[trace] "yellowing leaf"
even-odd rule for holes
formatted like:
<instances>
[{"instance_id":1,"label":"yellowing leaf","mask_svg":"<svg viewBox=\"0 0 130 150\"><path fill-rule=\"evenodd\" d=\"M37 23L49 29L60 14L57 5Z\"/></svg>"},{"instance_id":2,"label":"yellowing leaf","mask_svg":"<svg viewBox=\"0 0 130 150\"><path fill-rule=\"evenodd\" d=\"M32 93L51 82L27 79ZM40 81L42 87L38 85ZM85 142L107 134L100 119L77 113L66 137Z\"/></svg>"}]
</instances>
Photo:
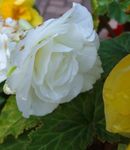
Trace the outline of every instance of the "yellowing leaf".
<instances>
[{"instance_id":1,"label":"yellowing leaf","mask_svg":"<svg viewBox=\"0 0 130 150\"><path fill-rule=\"evenodd\" d=\"M125 57L116 65L107 78L104 85L103 94L105 106L105 110L106 120L107 130L114 133L119 133L124 135L125 134L129 134L130 132L130 81L129 83L130 75L130 55L128 55Z\"/></svg>"},{"instance_id":2,"label":"yellowing leaf","mask_svg":"<svg viewBox=\"0 0 130 150\"><path fill-rule=\"evenodd\" d=\"M21 114L22 113L18 111L15 98L16 97L12 96L7 100L7 102L1 113L0 118L0 143L2 143L4 141L5 137L9 136L7 135L12 135L16 138L22 133L23 133L24 130L26 130L30 129L34 127L40 123L40 119L38 117L36 118L37 117L32 117L28 119L23 118Z\"/></svg>"}]
</instances>

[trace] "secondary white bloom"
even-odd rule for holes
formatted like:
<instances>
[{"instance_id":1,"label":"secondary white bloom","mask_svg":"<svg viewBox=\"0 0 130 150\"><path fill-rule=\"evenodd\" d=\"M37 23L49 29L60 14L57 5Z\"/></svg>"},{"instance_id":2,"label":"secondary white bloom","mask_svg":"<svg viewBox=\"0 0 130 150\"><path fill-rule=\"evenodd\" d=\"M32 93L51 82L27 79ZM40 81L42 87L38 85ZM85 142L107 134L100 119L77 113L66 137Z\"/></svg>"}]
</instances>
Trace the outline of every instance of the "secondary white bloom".
<instances>
[{"instance_id":1,"label":"secondary white bloom","mask_svg":"<svg viewBox=\"0 0 130 150\"><path fill-rule=\"evenodd\" d=\"M0 19L0 33L5 34L7 35L10 41L18 41L22 38L24 37L26 32L25 33L24 29L21 28L18 21L16 21L11 18L6 18L8 19L3 20L5 19Z\"/></svg>"},{"instance_id":2,"label":"secondary white bloom","mask_svg":"<svg viewBox=\"0 0 130 150\"><path fill-rule=\"evenodd\" d=\"M15 47L17 43L18 42L24 37L27 31L24 30L27 29L27 30L32 27L28 25L30 24L29 23L23 20L21 20L18 22L10 18L8 18L4 20L0 18L0 83L6 79L7 77L7 70L9 69L7 69L10 64L10 55L15 48Z\"/></svg>"},{"instance_id":3,"label":"secondary white bloom","mask_svg":"<svg viewBox=\"0 0 130 150\"><path fill-rule=\"evenodd\" d=\"M10 56L9 50L8 47L8 37L4 34L0 34L0 82L4 81L6 78L6 74L7 68L8 60Z\"/></svg>"},{"instance_id":4,"label":"secondary white bloom","mask_svg":"<svg viewBox=\"0 0 130 150\"><path fill-rule=\"evenodd\" d=\"M71 9L61 17L58 19L51 19L46 22L41 26L31 30L23 40L19 44L16 49L20 49L12 56L13 65L18 67L17 68L7 81L7 83L11 90L16 92L16 97L18 106L20 111L22 111L25 117L29 117L29 115L45 115L51 112L61 103L68 102L78 95L81 92L87 91L91 89L96 80L100 78L100 74L102 73L101 63L97 53L97 50L99 46L99 42L98 37L96 33L93 29L93 23L91 15L86 8L80 5L74 3L73 8Z\"/></svg>"}]
</instances>

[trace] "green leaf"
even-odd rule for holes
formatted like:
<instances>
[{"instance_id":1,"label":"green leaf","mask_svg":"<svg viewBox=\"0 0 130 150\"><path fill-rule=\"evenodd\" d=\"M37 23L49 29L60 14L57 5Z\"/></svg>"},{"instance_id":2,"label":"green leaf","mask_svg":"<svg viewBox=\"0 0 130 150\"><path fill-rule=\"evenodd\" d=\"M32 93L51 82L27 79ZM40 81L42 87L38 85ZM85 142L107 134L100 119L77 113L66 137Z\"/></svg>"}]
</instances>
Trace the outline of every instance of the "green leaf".
<instances>
[{"instance_id":1,"label":"green leaf","mask_svg":"<svg viewBox=\"0 0 130 150\"><path fill-rule=\"evenodd\" d=\"M118 150L126 150L127 146L126 144L119 144L118 146Z\"/></svg>"},{"instance_id":2,"label":"green leaf","mask_svg":"<svg viewBox=\"0 0 130 150\"><path fill-rule=\"evenodd\" d=\"M95 129L98 137L102 142L106 142L106 141L110 143L124 142L124 140L127 144L129 141L129 139L124 137L117 134L113 134L105 130L107 129L104 127L106 127L105 120L106 119L102 120L103 121L99 122L95 125L97 127Z\"/></svg>"},{"instance_id":3,"label":"green leaf","mask_svg":"<svg viewBox=\"0 0 130 150\"><path fill-rule=\"evenodd\" d=\"M130 0L124 0L120 2L120 4L121 8L125 10L128 9L129 5L130 7Z\"/></svg>"},{"instance_id":4,"label":"green leaf","mask_svg":"<svg viewBox=\"0 0 130 150\"><path fill-rule=\"evenodd\" d=\"M125 33L120 36L116 38L103 41L102 41L99 49L99 53L102 63L104 71L104 75L107 76L115 65L124 57L130 53L130 33Z\"/></svg>"},{"instance_id":5,"label":"green leaf","mask_svg":"<svg viewBox=\"0 0 130 150\"><path fill-rule=\"evenodd\" d=\"M98 14L99 15L105 15L103 14L107 13L109 6L114 0L97 0L97 6L96 11Z\"/></svg>"},{"instance_id":6,"label":"green leaf","mask_svg":"<svg viewBox=\"0 0 130 150\"><path fill-rule=\"evenodd\" d=\"M100 81L95 85L94 89L87 93L82 94L80 95L70 103L61 105L56 111L49 115L44 117L43 118L44 125L36 131L30 134L31 143L27 146L27 150L53 150L51 149L60 150L72 150L86 150L87 146L91 145L95 137L100 136L99 138L105 140L116 141L121 141L121 137L118 135L113 135L108 132L105 129L105 124L106 123L101 121L104 120L104 114L102 96L102 89L103 83L104 82ZM100 123L104 123L102 126Z\"/></svg>"},{"instance_id":7,"label":"green leaf","mask_svg":"<svg viewBox=\"0 0 130 150\"><path fill-rule=\"evenodd\" d=\"M0 97L0 106L4 104L5 100L5 98L1 96Z\"/></svg>"},{"instance_id":8,"label":"green leaf","mask_svg":"<svg viewBox=\"0 0 130 150\"><path fill-rule=\"evenodd\" d=\"M88 145L92 143L93 139L93 125L92 123L93 111L87 104L86 97L87 96L83 95L82 96L78 96L74 101L69 103L70 104L65 104L61 106L54 112L50 115L46 116L43 120L44 124L43 127L38 130L30 135L30 136L32 143L28 145L28 146L27 150L34 150L32 149L43 150L47 149L50 150L54 149L57 150L61 150L61 146L63 150L85 150L87 146ZM86 111L87 109L88 107L88 111Z\"/></svg>"},{"instance_id":9,"label":"green leaf","mask_svg":"<svg viewBox=\"0 0 130 150\"><path fill-rule=\"evenodd\" d=\"M3 87L4 83L2 83L4 82L0 83L0 93L4 92L3 91Z\"/></svg>"},{"instance_id":10,"label":"green leaf","mask_svg":"<svg viewBox=\"0 0 130 150\"><path fill-rule=\"evenodd\" d=\"M123 1L115 0L92 0L92 7L93 9L91 9L95 11L93 11L94 15L100 16L105 15L106 15L110 18L112 18L116 20L120 23L125 23L129 21L130 21L130 15L125 12L127 11L129 4L130 6L130 1L128 0L121 0ZM95 4L94 7L94 9L93 7L93 3Z\"/></svg>"},{"instance_id":11,"label":"green leaf","mask_svg":"<svg viewBox=\"0 0 130 150\"><path fill-rule=\"evenodd\" d=\"M34 127L38 124L39 124L40 120L37 116L37 118L35 117L31 117L30 119L26 119L22 117L21 113L17 108L16 101L14 96L11 96L7 101L7 102L4 107L1 113L0 118L0 143L2 143L4 141L5 137L9 136L7 135L12 135L16 137L17 139L18 135L20 135L25 130L26 130L30 129Z\"/></svg>"},{"instance_id":12,"label":"green leaf","mask_svg":"<svg viewBox=\"0 0 130 150\"><path fill-rule=\"evenodd\" d=\"M104 114L102 96L102 91L103 83L101 79L100 81L98 81L94 87L94 89L86 93L80 95L72 101L69 103L64 104L59 107L56 111L42 118L42 120L41 120L44 124L36 130L30 133L29 136L29 140L26 135L26 140L22 140L21 137L16 140L11 140L11 143L9 138L2 144L0 145L0 149L3 150L11 150L18 149L19 144L21 148L23 144L24 149L22 150L54 150L52 149L59 150L72 150L86 150L87 146L91 145L94 139L97 137L103 141L117 142L121 142L122 138L118 135L112 134L106 131L105 128Z\"/></svg>"},{"instance_id":13,"label":"green leaf","mask_svg":"<svg viewBox=\"0 0 130 150\"><path fill-rule=\"evenodd\" d=\"M121 23L126 23L124 22L130 21L130 15L127 15L123 10L123 8L122 8L120 3L118 2L112 2L109 6L108 11L108 15L110 18L114 18L116 20Z\"/></svg>"},{"instance_id":14,"label":"green leaf","mask_svg":"<svg viewBox=\"0 0 130 150\"><path fill-rule=\"evenodd\" d=\"M20 136L17 140L13 138L15 137L9 136L2 145L1 143L0 145L0 150L26 150L26 147L28 140L26 135L24 135Z\"/></svg>"},{"instance_id":15,"label":"green leaf","mask_svg":"<svg viewBox=\"0 0 130 150\"><path fill-rule=\"evenodd\" d=\"M0 113L2 108L3 108L4 104L5 103L8 96L3 93L3 88L4 82L0 83Z\"/></svg>"}]
</instances>

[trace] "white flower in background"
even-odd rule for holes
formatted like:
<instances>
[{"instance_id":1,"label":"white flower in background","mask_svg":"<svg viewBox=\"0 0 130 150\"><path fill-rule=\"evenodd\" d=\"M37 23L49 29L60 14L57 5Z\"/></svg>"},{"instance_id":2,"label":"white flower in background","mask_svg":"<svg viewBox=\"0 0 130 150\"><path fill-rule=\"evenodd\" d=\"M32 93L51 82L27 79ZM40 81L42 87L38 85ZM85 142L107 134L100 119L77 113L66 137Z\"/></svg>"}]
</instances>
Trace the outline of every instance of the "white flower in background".
<instances>
[{"instance_id":1,"label":"white flower in background","mask_svg":"<svg viewBox=\"0 0 130 150\"><path fill-rule=\"evenodd\" d=\"M29 115L45 115L51 112L61 103L68 102L78 95L80 92L84 92L92 89L93 85L100 76L102 72L101 63L97 53L97 49L99 48L99 42L98 37L96 33L93 29L93 23L91 15L86 8L80 5L74 3L73 8L66 13L58 19L51 19L46 22L41 26L31 30L23 40L19 44L16 49L20 49L12 55L13 65L18 67L8 79L7 83L11 90L15 91L16 95L17 103L20 111L22 111L25 117L29 117Z\"/></svg>"},{"instance_id":2,"label":"white flower in background","mask_svg":"<svg viewBox=\"0 0 130 150\"><path fill-rule=\"evenodd\" d=\"M25 36L25 31L20 27L19 22L12 19L12 18L8 18L4 20L2 19L0 19L0 33L6 34L8 37L10 41L18 41Z\"/></svg>"},{"instance_id":3,"label":"white flower in background","mask_svg":"<svg viewBox=\"0 0 130 150\"><path fill-rule=\"evenodd\" d=\"M9 50L8 47L8 38L6 34L0 34L0 82L4 81L6 78L6 74L7 68L8 60L10 56Z\"/></svg>"},{"instance_id":4,"label":"white flower in background","mask_svg":"<svg viewBox=\"0 0 130 150\"><path fill-rule=\"evenodd\" d=\"M26 35L27 30L24 29L29 29L30 27L28 23L26 21L22 20L21 20L18 22L10 18L8 18L5 20L4 20L0 18L0 83L6 79L7 75L7 68L9 67L10 63L10 56L11 52L15 49L16 44ZM24 27L26 28L23 28Z\"/></svg>"}]
</instances>

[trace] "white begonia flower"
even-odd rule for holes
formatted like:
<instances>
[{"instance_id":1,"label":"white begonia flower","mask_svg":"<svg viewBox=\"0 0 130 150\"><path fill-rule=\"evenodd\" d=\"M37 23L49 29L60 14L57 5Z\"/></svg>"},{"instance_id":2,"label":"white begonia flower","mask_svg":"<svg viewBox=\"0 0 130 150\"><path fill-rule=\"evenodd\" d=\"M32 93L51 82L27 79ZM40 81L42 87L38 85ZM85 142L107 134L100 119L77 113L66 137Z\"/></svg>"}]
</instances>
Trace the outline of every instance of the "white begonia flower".
<instances>
[{"instance_id":1,"label":"white begonia flower","mask_svg":"<svg viewBox=\"0 0 130 150\"><path fill-rule=\"evenodd\" d=\"M100 60L97 53L97 49L99 48L99 42L98 37L96 33L93 29L93 23L91 14L89 13L87 9L79 4L74 3L73 8L71 9L61 17L58 19L52 19L47 21L42 25L30 31L25 38L21 41L17 47L19 50L14 53L11 60L14 60L13 65L18 67L8 79L7 83L11 90L15 91L18 108L22 112L24 117L28 117L31 115L39 115L37 116L45 115L52 112L59 104L63 103L68 102L78 95L80 92L84 92L92 89L93 85L100 76L102 69Z\"/></svg>"},{"instance_id":2,"label":"white begonia flower","mask_svg":"<svg viewBox=\"0 0 130 150\"><path fill-rule=\"evenodd\" d=\"M0 82L4 81L6 78L6 74L7 68L8 60L10 56L9 50L8 47L8 39L7 35L3 34L0 34Z\"/></svg>"}]
</instances>

